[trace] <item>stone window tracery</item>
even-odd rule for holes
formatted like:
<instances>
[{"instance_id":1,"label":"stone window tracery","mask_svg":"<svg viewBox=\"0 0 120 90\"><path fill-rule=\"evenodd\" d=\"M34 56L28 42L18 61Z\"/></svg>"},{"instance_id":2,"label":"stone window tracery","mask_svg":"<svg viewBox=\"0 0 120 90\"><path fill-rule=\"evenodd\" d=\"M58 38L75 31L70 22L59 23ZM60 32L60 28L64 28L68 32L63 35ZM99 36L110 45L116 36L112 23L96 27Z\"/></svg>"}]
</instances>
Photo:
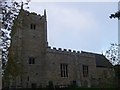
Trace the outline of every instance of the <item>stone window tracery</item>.
<instances>
[{"instance_id":1,"label":"stone window tracery","mask_svg":"<svg viewBox=\"0 0 120 90\"><path fill-rule=\"evenodd\" d=\"M63 64L65 63L61 64L60 64L61 76L62 77L68 77L68 64Z\"/></svg>"}]
</instances>

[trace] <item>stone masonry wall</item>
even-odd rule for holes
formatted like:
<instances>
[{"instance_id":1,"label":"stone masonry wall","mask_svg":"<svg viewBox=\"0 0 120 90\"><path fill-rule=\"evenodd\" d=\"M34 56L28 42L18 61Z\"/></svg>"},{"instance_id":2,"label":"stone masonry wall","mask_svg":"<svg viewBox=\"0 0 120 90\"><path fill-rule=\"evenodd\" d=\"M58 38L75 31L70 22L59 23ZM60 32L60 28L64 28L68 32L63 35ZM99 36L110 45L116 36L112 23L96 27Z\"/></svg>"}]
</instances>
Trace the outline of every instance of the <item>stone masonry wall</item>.
<instances>
[{"instance_id":1,"label":"stone masonry wall","mask_svg":"<svg viewBox=\"0 0 120 90\"><path fill-rule=\"evenodd\" d=\"M91 86L91 82L90 81L91 75L94 76L95 72L94 72L96 68L95 59L94 55L84 54L79 53L81 52L72 51L74 52L70 51L65 50L67 49L61 50L59 47L58 51L56 48L51 49L49 47L47 50L47 60L46 58L47 69L46 67L47 79L46 77L47 82L52 81L53 81L54 85L71 85L71 82L76 81L79 87L80 86L84 86L84 81L87 81L88 82L88 86ZM68 64L68 77L61 77L60 66L61 62L62 63ZM83 69L82 65L87 65L89 69L89 76L87 77L83 77Z\"/></svg>"}]
</instances>

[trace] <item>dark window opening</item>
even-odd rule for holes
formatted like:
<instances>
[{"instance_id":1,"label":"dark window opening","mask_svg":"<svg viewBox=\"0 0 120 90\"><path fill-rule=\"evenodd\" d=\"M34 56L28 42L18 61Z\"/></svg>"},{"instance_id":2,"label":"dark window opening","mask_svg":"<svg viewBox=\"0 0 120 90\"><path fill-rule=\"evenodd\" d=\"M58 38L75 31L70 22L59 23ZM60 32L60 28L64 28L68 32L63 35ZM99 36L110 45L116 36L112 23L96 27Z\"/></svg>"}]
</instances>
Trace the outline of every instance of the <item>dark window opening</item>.
<instances>
[{"instance_id":1,"label":"dark window opening","mask_svg":"<svg viewBox=\"0 0 120 90\"><path fill-rule=\"evenodd\" d=\"M88 77L89 73L88 72L88 66L87 65L83 65L83 75L84 77Z\"/></svg>"},{"instance_id":2,"label":"dark window opening","mask_svg":"<svg viewBox=\"0 0 120 90\"><path fill-rule=\"evenodd\" d=\"M29 64L35 64L35 58L31 57L29 59Z\"/></svg>"},{"instance_id":3,"label":"dark window opening","mask_svg":"<svg viewBox=\"0 0 120 90\"><path fill-rule=\"evenodd\" d=\"M37 84L36 83L32 83L31 86L31 88L36 88L37 86Z\"/></svg>"},{"instance_id":4,"label":"dark window opening","mask_svg":"<svg viewBox=\"0 0 120 90\"><path fill-rule=\"evenodd\" d=\"M66 64L60 64L61 73L61 77L68 77L68 65Z\"/></svg>"},{"instance_id":5,"label":"dark window opening","mask_svg":"<svg viewBox=\"0 0 120 90\"><path fill-rule=\"evenodd\" d=\"M29 75L27 78L27 81L29 81Z\"/></svg>"},{"instance_id":6,"label":"dark window opening","mask_svg":"<svg viewBox=\"0 0 120 90\"><path fill-rule=\"evenodd\" d=\"M34 30L36 29L36 24L31 24L30 27L33 31Z\"/></svg>"}]
</instances>

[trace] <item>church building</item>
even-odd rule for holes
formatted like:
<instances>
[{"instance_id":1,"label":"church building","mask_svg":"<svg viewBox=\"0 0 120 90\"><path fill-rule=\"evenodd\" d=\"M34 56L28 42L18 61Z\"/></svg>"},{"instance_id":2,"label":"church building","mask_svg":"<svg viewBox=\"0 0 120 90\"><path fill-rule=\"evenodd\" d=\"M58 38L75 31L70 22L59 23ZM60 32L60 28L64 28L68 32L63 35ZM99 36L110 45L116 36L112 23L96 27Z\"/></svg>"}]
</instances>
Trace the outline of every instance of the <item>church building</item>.
<instances>
[{"instance_id":1,"label":"church building","mask_svg":"<svg viewBox=\"0 0 120 90\"><path fill-rule=\"evenodd\" d=\"M23 9L21 9L19 14L16 20L14 20L14 24L12 28L11 37L11 45L9 49L8 62L6 66L5 75L3 78L3 87L16 88L36 88L45 87L52 83L54 87L66 87L72 85L76 85L82 87L103 87L111 85L114 76L114 72L112 64L108 61L104 55L100 54L83 51L78 51L67 49L57 48L48 46L47 35L47 25L46 10L44 10L44 15L37 15L35 12L31 13Z\"/></svg>"}]
</instances>

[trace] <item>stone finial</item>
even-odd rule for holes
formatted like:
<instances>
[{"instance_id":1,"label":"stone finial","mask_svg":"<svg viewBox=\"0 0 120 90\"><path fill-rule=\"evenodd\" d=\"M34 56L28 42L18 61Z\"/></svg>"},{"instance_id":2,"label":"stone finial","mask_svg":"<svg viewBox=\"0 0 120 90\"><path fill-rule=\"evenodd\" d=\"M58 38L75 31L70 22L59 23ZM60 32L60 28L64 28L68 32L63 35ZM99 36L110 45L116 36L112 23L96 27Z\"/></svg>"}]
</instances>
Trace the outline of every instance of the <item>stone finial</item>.
<instances>
[{"instance_id":1,"label":"stone finial","mask_svg":"<svg viewBox=\"0 0 120 90\"><path fill-rule=\"evenodd\" d=\"M46 21L46 9L44 9L44 15Z\"/></svg>"},{"instance_id":2,"label":"stone finial","mask_svg":"<svg viewBox=\"0 0 120 90\"><path fill-rule=\"evenodd\" d=\"M23 1L21 4L21 10L23 10Z\"/></svg>"}]
</instances>

